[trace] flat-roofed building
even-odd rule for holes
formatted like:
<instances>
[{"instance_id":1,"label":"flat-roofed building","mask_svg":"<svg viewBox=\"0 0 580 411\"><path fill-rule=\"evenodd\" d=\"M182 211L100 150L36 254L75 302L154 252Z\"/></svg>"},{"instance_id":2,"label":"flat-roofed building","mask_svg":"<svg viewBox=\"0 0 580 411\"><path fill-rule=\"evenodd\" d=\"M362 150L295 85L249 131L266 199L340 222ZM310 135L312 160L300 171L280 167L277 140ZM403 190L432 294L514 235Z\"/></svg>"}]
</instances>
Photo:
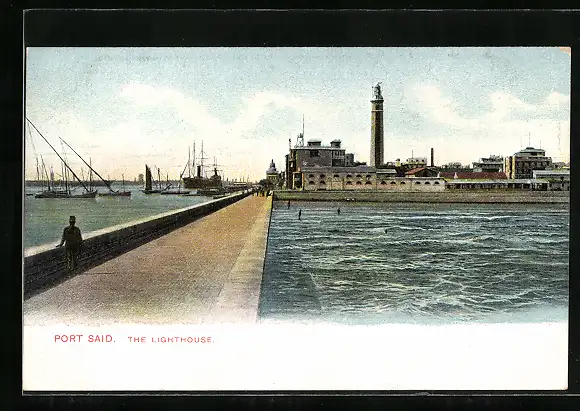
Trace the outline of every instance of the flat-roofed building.
<instances>
[{"instance_id":1,"label":"flat-roofed building","mask_svg":"<svg viewBox=\"0 0 580 411\"><path fill-rule=\"evenodd\" d=\"M570 169L554 169L550 170L533 170L533 179L543 179L549 182L548 189L554 191L570 191Z\"/></svg>"},{"instance_id":2,"label":"flat-roofed building","mask_svg":"<svg viewBox=\"0 0 580 411\"><path fill-rule=\"evenodd\" d=\"M445 188L445 182L443 178L437 177L395 177L395 170L389 169L378 169L368 166L358 166L356 167L302 167L302 173L303 179L302 183L304 191L349 190L383 190L406 191L443 191Z\"/></svg>"},{"instance_id":3,"label":"flat-roofed building","mask_svg":"<svg viewBox=\"0 0 580 411\"><path fill-rule=\"evenodd\" d=\"M544 170L552 167L552 158L545 155L545 150L528 147L512 155L505 158L504 165L504 171L509 179L529 179L533 178L533 170Z\"/></svg>"},{"instance_id":4,"label":"flat-roofed building","mask_svg":"<svg viewBox=\"0 0 580 411\"><path fill-rule=\"evenodd\" d=\"M495 155L491 155L486 158L480 158L480 161L472 163L474 172L504 172L504 157Z\"/></svg>"}]
</instances>

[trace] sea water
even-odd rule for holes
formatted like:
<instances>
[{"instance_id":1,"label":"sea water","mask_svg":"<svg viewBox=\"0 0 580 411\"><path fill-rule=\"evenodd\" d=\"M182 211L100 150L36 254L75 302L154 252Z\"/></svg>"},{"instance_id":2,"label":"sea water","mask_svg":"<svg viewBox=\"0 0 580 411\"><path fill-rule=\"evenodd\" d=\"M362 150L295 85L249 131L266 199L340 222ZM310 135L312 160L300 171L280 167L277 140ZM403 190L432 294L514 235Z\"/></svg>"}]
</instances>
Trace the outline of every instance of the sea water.
<instances>
[{"instance_id":1,"label":"sea water","mask_svg":"<svg viewBox=\"0 0 580 411\"><path fill-rule=\"evenodd\" d=\"M540 204L395 204L294 202L288 210L287 202L275 202L272 213L260 303L260 317L262 321L315 321L361 325L396 323L441 324L473 322L495 323L566 322L568 313L569 206Z\"/></svg>"},{"instance_id":2,"label":"sea water","mask_svg":"<svg viewBox=\"0 0 580 411\"><path fill-rule=\"evenodd\" d=\"M25 196L23 207L24 224L23 229L23 241L24 249L52 242L59 243L64 227L68 225L69 216L74 215L76 219L76 225L80 228L82 233L86 233L143 218L197 204L211 200L211 198L200 196L164 195L154 194L145 195L140 190L141 186L127 185L124 189L131 191L131 197L97 197L93 199L38 199L31 196ZM27 187L26 192L31 194L43 190L38 187ZM107 189L99 188L100 192ZM81 191L80 187L77 191Z\"/></svg>"}]
</instances>

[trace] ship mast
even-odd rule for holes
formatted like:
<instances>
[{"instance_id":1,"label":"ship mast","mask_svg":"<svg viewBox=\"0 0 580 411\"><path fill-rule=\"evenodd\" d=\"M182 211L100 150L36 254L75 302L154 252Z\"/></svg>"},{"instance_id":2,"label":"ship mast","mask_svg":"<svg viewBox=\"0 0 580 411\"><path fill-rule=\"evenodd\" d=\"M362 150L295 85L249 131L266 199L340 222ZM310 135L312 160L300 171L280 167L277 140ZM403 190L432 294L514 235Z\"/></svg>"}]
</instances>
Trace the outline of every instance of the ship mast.
<instances>
[{"instance_id":1,"label":"ship mast","mask_svg":"<svg viewBox=\"0 0 580 411\"><path fill-rule=\"evenodd\" d=\"M81 184L85 189L85 190L89 191L85 184L80 179L68 165L64 160L58 153L54 148L31 121L27 118L26 119L35 129L44 140L51 148L57 155L59 157L66 167Z\"/></svg>"},{"instance_id":2,"label":"ship mast","mask_svg":"<svg viewBox=\"0 0 580 411\"><path fill-rule=\"evenodd\" d=\"M92 168L90 164L89 164L72 148L64 139L60 138L60 140L70 148L84 163L84 164L88 166L90 170L96 174L103 182L109 189L109 190L113 192L115 191L111 188L110 183L103 178Z\"/></svg>"}]
</instances>

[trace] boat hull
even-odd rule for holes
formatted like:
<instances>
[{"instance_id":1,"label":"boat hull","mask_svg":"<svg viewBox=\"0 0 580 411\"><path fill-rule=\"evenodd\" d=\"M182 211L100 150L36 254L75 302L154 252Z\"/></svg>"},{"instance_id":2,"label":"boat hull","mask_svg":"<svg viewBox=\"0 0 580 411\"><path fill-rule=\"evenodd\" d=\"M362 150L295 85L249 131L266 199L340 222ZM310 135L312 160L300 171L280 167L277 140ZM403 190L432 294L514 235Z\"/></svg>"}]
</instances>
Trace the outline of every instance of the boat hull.
<instances>
[{"instance_id":1,"label":"boat hull","mask_svg":"<svg viewBox=\"0 0 580 411\"><path fill-rule=\"evenodd\" d=\"M100 196L109 197L129 197L131 196L131 192L129 191L124 191L120 192L109 192L101 193L97 194Z\"/></svg>"},{"instance_id":2,"label":"boat hull","mask_svg":"<svg viewBox=\"0 0 580 411\"><path fill-rule=\"evenodd\" d=\"M186 195L190 193L190 191L177 190L175 191L162 191L158 194L165 195Z\"/></svg>"},{"instance_id":3,"label":"boat hull","mask_svg":"<svg viewBox=\"0 0 580 411\"><path fill-rule=\"evenodd\" d=\"M222 187L222 183L221 178L213 176L212 178L196 177L185 177L182 179L184 187L188 189L209 189L211 188L218 189Z\"/></svg>"},{"instance_id":4,"label":"boat hull","mask_svg":"<svg viewBox=\"0 0 580 411\"><path fill-rule=\"evenodd\" d=\"M60 191L45 191L40 193L36 193L34 197L37 198L91 198L95 198L97 194L97 191L92 191L81 194L71 194L66 192Z\"/></svg>"}]
</instances>

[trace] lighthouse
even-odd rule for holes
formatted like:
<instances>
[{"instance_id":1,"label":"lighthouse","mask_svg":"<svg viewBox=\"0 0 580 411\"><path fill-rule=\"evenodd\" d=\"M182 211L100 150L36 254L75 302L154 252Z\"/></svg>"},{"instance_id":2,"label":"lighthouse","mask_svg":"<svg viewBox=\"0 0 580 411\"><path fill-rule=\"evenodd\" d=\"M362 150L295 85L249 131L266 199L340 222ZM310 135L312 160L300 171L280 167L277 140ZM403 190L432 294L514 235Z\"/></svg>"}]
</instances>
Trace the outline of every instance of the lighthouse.
<instances>
[{"instance_id":1,"label":"lighthouse","mask_svg":"<svg viewBox=\"0 0 580 411\"><path fill-rule=\"evenodd\" d=\"M371 142L370 165L372 167L378 167L383 164L384 156L384 140L383 117L383 102L384 100L381 91L380 82L375 86L373 88L373 100L371 100Z\"/></svg>"}]
</instances>

